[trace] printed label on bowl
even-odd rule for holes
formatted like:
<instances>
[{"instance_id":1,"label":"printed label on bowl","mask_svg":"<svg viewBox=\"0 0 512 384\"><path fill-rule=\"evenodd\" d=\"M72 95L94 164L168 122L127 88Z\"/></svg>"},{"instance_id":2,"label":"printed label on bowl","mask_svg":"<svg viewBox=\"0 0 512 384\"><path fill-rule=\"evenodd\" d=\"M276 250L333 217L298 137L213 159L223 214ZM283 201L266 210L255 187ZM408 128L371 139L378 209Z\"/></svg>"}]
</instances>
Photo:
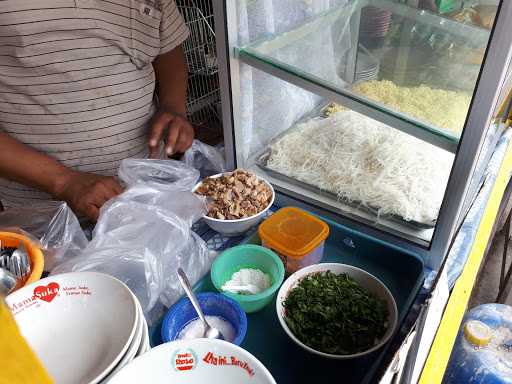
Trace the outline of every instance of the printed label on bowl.
<instances>
[{"instance_id":1,"label":"printed label on bowl","mask_svg":"<svg viewBox=\"0 0 512 384\"><path fill-rule=\"evenodd\" d=\"M191 349L178 349L172 355L172 359L171 363L175 371L182 372L186 372L194 370L197 367L198 363L204 363L211 366L220 368L227 367L236 367L245 371L250 378L254 377L255 371L248 362L232 355L230 356L216 354L210 351L203 356L201 360L197 360L197 355L195 351Z\"/></svg>"},{"instance_id":2,"label":"printed label on bowl","mask_svg":"<svg viewBox=\"0 0 512 384\"><path fill-rule=\"evenodd\" d=\"M234 356L230 356L216 355L212 352L208 352L203 358L202 361L208 364L216 366L235 366L240 368L247 372L250 378L255 375L254 370L247 361L241 360Z\"/></svg>"},{"instance_id":3,"label":"printed label on bowl","mask_svg":"<svg viewBox=\"0 0 512 384\"><path fill-rule=\"evenodd\" d=\"M52 282L45 286L37 286L34 290L34 296L39 299L47 302L51 302L57 295L59 292L60 287L58 283Z\"/></svg>"},{"instance_id":4,"label":"printed label on bowl","mask_svg":"<svg viewBox=\"0 0 512 384\"><path fill-rule=\"evenodd\" d=\"M191 371L196 367L198 359L194 351L190 349L182 349L175 351L172 357L172 364L173 368L177 371Z\"/></svg>"},{"instance_id":5,"label":"printed label on bowl","mask_svg":"<svg viewBox=\"0 0 512 384\"><path fill-rule=\"evenodd\" d=\"M35 306L36 308L41 306L41 304L47 303L49 304L53 302L55 298L63 296L64 297L70 297L87 296L92 295L91 289L85 285L61 286L55 282L50 282L49 284L36 286L33 291L32 296L27 297L17 302L9 303L9 308L13 315L17 315L27 309Z\"/></svg>"}]
</instances>

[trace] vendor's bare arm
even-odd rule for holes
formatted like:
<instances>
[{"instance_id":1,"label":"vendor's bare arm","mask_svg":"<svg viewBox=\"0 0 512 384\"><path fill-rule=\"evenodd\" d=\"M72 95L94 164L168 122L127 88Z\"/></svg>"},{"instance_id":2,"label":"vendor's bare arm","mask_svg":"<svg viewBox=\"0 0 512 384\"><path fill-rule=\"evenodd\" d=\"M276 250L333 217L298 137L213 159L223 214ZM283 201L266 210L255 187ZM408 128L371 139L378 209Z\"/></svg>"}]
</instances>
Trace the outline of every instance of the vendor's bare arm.
<instances>
[{"instance_id":1,"label":"vendor's bare arm","mask_svg":"<svg viewBox=\"0 0 512 384\"><path fill-rule=\"evenodd\" d=\"M152 158L157 154L158 142L165 139L167 143L166 148L166 153L170 155L174 153L182 153L186 151L192 143L194 136L194 132L193 128L187 120L186 115L186 102L187 80L188 75L184 52L181 46L179 46L173 50L157 57L153 64L157 80L159 103L159 110L156 114L152 122L149 144Z\"/></svg>"},{"instance_id":2,"label":"vendor's bare arm","mask_svg":"<svg viewBox=\"0 0 512 384\"><path fill-rule=\"evenodd\" d=\"M37 188L50 194L55 195L57 191L61 189L63 183L70 171L56 160L21 143L11 137L7 133L0 132L0 177L4 178Z\"/></svg>"},{"instance_id":3,"label":"vendor's bare arm","mask_svg":"<svg viewBox=\"0 0 512 384\"><path fill-rule=\"evenodd\" d=\"M171 51L157 57L153 64L157 80L158 92L160 106L173 111L178 114L185 116L186 112L186 97L188 72L185 57L182 46L179 46Z\"/></svg>"},{"instance_id":4,"label":"vendor's bare arm","mask_svg":"<svg viewBox=\"0 0 512 384\"><path fill-rule=\"evenodd\" d=\"M33 187L48 193L60 200L66 201L76 212L94 220L97 218L99 209L105 202L122 191L121 185L113 178L75 171L64 166L56 160L26 145L19 142L7 134L0 131L0 177Z\"/></svg>"}]
</instances>

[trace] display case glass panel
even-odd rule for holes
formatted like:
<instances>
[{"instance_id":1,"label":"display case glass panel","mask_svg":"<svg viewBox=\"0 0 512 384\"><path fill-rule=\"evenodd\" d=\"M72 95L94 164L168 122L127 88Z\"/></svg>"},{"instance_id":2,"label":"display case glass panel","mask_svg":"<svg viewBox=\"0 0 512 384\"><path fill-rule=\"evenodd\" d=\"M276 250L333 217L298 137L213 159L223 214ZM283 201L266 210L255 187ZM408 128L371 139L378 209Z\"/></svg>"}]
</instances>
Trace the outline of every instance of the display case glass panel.
<instances>
[{"instance_id":1,"label":"display case glass panel","mask_svg":"<svg viewBox=\"0 0 512 384\"><path fill-rule=\"evenodd\" d=\"M454 158L452 153L394 129L380 122L349 109L333 108L330 103L314 94L255 69L251 69L251 106L241 114L252 118L244 118L236 135L240 167L249 168L272 182L277 189L290 192L297 197L305 197L328 209L371 226L427 246L431 238L450 173Z\"/></svg>"},{"instance_id":2,"label":"display case glass panel","mask_svg":"<svg viewBox=\"0 0 512 384\"><path fill-rule=\"evenodd\" d=\"M373 117L395 126L406 122L415 128L417 136L454 152L464 125L490 36L491 22L477 24L462 10L443 16L388 0L355 0L342 2L306 18L302 24L279 33L270 33L264 37L240 46L239 55L242 60L270 65L327 88L378 112ZM296 4L295 11L300 10L302 6ZM263 10L265 1L260 1Z\"/></svg>"},{"instance_id":3,"label":"display case glass panel","mask_svg":"<svg viewBox=\"0 0 512 384\"><path fill-rule=\"evenodd\" d=\"M461 19L458 13L440 15L392 1L328 0L315 2L301 1L236 0L236 29L237 86L234 90L235 110L235 143L238 166L249 168L267 178L280 190L362 223L428 248L434 231L457 149L483 62L490 35L488 27Z\"/></svg>"}]
</instances>

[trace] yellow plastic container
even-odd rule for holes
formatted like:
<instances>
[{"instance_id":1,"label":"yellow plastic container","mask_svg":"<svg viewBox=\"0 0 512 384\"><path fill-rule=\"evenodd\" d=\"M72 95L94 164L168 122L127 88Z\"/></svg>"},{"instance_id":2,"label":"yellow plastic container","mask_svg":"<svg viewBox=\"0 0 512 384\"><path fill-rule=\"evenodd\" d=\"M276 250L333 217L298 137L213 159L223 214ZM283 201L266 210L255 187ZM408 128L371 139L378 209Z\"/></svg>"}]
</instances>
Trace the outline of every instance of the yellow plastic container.
<instances>
[{"instance_id":1,"label":"yellow plastic container","mask_svg":"<svg viewBox=\"0 0 512 384\"><path fill-rule=\"evenodd\" d=\"M27 285L40 279L43 272L44 264L44 256L42 250L33 242L27 237L23 235L17 233L11 232L0 232L0 240L3 246L10 247L18 247L20 242L23 241L29 255L31 267L31 272L24 282L17 287L17 289L22 286Z\"/></svg>"},{"instance_id":2,"label":"yellow plastic container","mask_svg":"<svg viewBox=\"0 0 512 384\"><path fill-rule=\"evenodd\" d=\"M292 273L307 266L319 263L322 259L324 250L324 245L329 233L329 226L323 221L301 209L293 207L287 207L279 210L261 224L258 231L263 246L271 249L279 255L283 262L287 273Z\"/></svg>"}]
</instances>

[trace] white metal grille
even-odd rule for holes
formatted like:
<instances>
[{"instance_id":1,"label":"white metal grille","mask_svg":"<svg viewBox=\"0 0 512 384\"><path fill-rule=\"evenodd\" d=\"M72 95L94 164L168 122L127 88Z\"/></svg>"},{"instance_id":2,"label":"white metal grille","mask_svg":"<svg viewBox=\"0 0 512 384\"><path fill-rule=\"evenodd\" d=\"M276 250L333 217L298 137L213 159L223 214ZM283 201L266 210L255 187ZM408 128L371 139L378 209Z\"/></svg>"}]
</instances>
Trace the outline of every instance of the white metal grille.
<instances>
[{"instance_id":1,"label":"white metal grille","mask_svg":"<svg viewBox=\"0 0 512 384\"><path fill-rule=\"evenodd\" d=\"M211 129L220 125L220 94L218 76L218 66L216 52L213 9L211 0L177 0L178 7L190 31L190 38L182 45L186 55L189 74L187 109L190 121L198 127Z\"/></svg>"}]
</instances>

